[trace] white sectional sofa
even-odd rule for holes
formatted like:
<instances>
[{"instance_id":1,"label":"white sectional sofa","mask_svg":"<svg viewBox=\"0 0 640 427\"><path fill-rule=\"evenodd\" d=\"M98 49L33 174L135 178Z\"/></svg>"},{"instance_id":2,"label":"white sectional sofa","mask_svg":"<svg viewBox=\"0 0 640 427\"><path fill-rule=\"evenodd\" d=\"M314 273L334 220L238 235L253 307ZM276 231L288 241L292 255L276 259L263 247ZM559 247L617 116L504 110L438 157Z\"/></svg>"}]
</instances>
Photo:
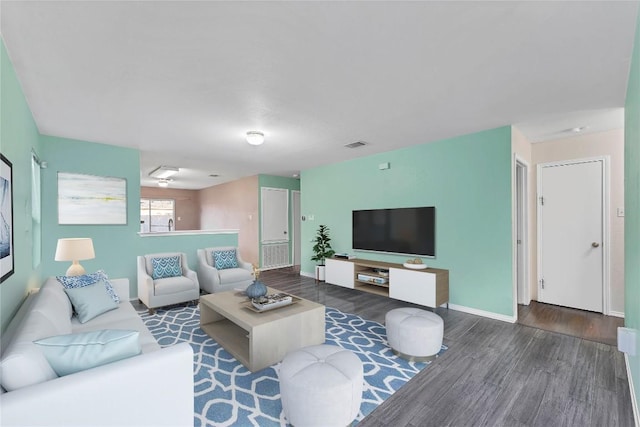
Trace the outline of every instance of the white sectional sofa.
<instances>
[{"instance_id":1,"label":"white sectional sofa","mask_svg":"<svg viewBox=\"0 0 640 427\"><path fill-rule=\"evenodd\" d=\"M61 284L54 278L49 278L39 291L29 295L2 337L2 355L0 361L0 384L4 385L0 399L0 426L193 426L194 411L193 352L191 346L185 343L161 349L129 301L129 279L110 280L121 301L115 309L102 314L83 324L72 314L72 306ZM42 338L105 329L121 329L139 331L141 351L139 355L67 375L58 377L34 341Z\"/></svg>"}]
</instances>

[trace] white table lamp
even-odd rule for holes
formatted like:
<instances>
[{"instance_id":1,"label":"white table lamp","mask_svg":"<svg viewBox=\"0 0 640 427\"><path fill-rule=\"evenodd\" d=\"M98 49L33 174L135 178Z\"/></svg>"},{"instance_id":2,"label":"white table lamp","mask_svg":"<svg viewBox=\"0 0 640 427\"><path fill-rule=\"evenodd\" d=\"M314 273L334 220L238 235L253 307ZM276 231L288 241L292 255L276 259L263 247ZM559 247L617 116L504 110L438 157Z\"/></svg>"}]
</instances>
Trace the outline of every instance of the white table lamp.
<instances>
[{"instance_id":1,"label":"white table lamp","mask_svg":"<svg viewBox=\"0 0 640 427\"><path fill-rule=\"evenodd\" d=\"M95 254L93 244L91 238L65 238L63 239L58 239L55 257L55 261L72 261L72 264L66 272L66 276L76 276L85 274L85 269L79 264L79 260L95 259Z\"/></svg>"}]
</instances>

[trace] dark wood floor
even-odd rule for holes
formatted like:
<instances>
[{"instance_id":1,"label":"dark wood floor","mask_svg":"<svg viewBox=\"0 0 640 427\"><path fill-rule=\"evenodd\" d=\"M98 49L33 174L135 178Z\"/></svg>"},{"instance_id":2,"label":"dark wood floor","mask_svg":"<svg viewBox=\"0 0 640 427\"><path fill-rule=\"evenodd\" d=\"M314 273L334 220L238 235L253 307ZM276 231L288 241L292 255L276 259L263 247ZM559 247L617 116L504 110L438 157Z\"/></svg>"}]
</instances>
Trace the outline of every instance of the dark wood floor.
<instances>
[{"instance_id":1,"label":"dark wood floor","mask_svg":"<svg viewBox=\"0 0 640 427\"><path fill-rule=\"evenodd\" d=\"M617 328L624 325L624 319L592 312L531 301L530 306L518 305L518 323L524 325L569 335L614 346L617 346Z\"/></svg>"},{"instance_id":2,"label":"dark wood floor","mask_svg":"<svg viewBox=\"0 0 640 427\"><path fill-rule=\"evenodd\" d=\"M375 410L360 423L360 427L405 426L416 427L437 426L633 426L634 422L623 355L610 345L517 324L511 324L438 307L435 312L445 320L444 343L450 348ZM315 281L292 272L277 270L262 273L261 279L270 286L383 324L385 313L390 309L412 305L384 297L322 283L316 286Z\"/></svg>"}]
</instances>

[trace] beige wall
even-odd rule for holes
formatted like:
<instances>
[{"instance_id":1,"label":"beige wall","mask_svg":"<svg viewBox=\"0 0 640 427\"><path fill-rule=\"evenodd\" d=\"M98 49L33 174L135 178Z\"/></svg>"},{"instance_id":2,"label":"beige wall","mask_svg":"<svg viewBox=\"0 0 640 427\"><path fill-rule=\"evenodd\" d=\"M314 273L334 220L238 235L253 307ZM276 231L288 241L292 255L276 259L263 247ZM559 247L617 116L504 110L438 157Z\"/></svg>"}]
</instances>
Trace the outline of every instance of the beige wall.
<instances>
[{"instance_id":1,"label":"beige wall","mask_svg":"<svg viewBox=\"0 0 640 427\"><path fill-rule=\"evenodd\" d=\"M200 229L200 213L199 190L188 190L154 187L141 187L141 198L171 199L175 200L175 230L196 230Z\"/></svg>"},{"instance_id":2,"label":"beige wall","mask_svg":"<svg viewBox=\"0 0 640 427\"><path fill-rule=\"evenodd\" d=\"M259 265L258 224L259 217L258 208L258 176L253 176L199 190L200 204L200 224L202 229L239 229L238 237L240 254L244 260Z\"/></svg>"},{"instance_id":3,"label":"beige wall","mask_svg":"<svg viewBox=\"0 0 640 427\"><path fill-rule=\"evenodd\" d=\"M624 218L617 216L616 209L624 207L624 133L622 129L532 144L532 183L531 202L534 207L536 202L537 165L543 163L603 156L610 156L609 170L610 184L610 255L611 259L610 270L610 310L621 314L624 310ZM536 278L537 260L537 246L534 238L531 248L532 254L532 268ZM535 279L531 282L532 298L537 300L537 284ZM535 214L531 216L534 230L536 230L536 219Z\"/></svg>"}]
</instances>

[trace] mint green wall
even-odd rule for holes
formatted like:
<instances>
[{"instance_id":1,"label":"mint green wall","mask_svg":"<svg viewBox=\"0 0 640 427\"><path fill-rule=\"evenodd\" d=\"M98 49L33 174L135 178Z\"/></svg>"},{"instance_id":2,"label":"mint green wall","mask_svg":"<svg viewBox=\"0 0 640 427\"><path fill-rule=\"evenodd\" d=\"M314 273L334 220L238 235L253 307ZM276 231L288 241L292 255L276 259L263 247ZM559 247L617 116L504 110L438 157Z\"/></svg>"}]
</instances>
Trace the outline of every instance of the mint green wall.
<instances>
[{"instance_id":1,"label":"mint green wall","mask_svg":"<svg viewBox=\"0 0 640 427\"><path fill-rule=\"evenodd\" d=\"M33 266L32 237L34 232L31 217L31 151L33 150L41 157L38 131L2 39L0 46L0 151L12 163L13 183L13 219L14 241L14 273L0 285L0 331L4 331L26 295L28 289L40 286L40 268Z\"/></svg>"},{"instance_id":2,"label":"mint green wall","mask_svg":"<svg viewBox=\"0 0 640 427\"><path fill-rule=\"evenodd\" d=\"M92 237L96 254L96 259L80 262L88 272L103 268L110 277L124 277L135 278L135 256L138 250L139 212L140 185L139 170L139 151L132 149L49 136L41 136L44 160L48 161L48 168L42 171L42 204L43 216L42 221L43 231L42 254L43 276L64 274L70 263L53 261L58 238L77 237ZM124 178L127 182L127 225L58 225L57 206L57 172L64 172Z\"/></svg>"},{"instance_id":3,"label":"mint green wall","mask_svg":"<svg viewBox=\"0 0 640 427\"><path fill-rule=\"evenodd\" d=\"M422 206L436 206L436 259L424 259L429 266L450 270L450 303L513 317L511 158L511 131L509 126L496 129L375 155L303 171L301 183L302 215L315 217L302 223L302 272L313 274L314 263L309 259L312 255L310 241L321 223L329 226L334 250L338 252L352 252L352 210L363 209ZM400 263L408 256L378 254L367 252L354 252L358 257ZM378 170L378 164L390 161L390 170Z\"/></svg>"},{"instance_id":4,"label":"mint green wall","mask_svg":"<svg viewBox=\"0 0 640 427\"><path fill-rule=\"evenodd\" d=\"M53 260L58 238L70 237L92 237L96 254L96 259L80 262L88 272L103 268L111 278L129 277L131 286L132 296L136 296L136 255L173 251L186 252L191 267L195 270L197 263L196 250L203 247L229 245L237 245L237 234L207 235L186 235L141 237L137 234L140 229L139 221L140 179L139 152L134 149L48 136L41 136L43 151L43 160L48 161L48 168L43 170L42 181L43 236L42 251L43 276L64 274L70 263L65 262L57 262ZM127 225L58 225L57 216L57 172L66 172L125 178L127 182Z\"/></svg>"},{"instance_id":5,"label":"mint green wall","mask_svg":"<svg viewBox=\"0 0 640 427\"><path fill-rule=\"evenodd\" d=\"M269 175L259 175L259 179L258 183L259 189L258 195L259 199L258 206L258 212L262 212L261 188L265 187L272 188L280 188L289 190L289 224L290 236L293 229L292 222L293 224L292 211L292 191L296 190L300 190L300 180L296 178L292 178ZM260 243L262 240L262 220L259 223L259 240L258 244L259 248L259 261L261 267L262 265L262 244ZM292 249L292 243L290 239L289 244L289 261L291 262L293 256Z\"/></svg>"},{"instance_id":6,"label":"mint green wall","mask_svg":"<svg viewBox=\"0 0 640 427\"><path fill-rule=\"evenodd\" d=\"M625 252L625 326L636 330L636 355L629 358L631 372L636 394L635 399L640 408L640 13L637 22L633 53L625 107Z\"/></svg>"}]
</instances>

